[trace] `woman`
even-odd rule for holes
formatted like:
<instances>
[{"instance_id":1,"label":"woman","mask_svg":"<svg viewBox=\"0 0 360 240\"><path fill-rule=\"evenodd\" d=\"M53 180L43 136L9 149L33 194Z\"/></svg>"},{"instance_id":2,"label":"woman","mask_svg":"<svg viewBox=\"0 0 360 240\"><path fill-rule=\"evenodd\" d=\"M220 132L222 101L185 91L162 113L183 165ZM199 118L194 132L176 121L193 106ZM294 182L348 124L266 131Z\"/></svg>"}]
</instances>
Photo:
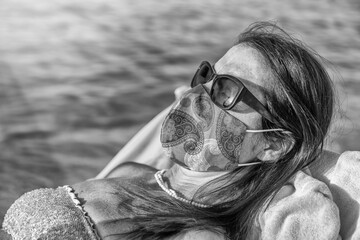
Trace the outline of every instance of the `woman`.
<instances>
[{"instance_id":1,"label":"woman","mask_svg":"<svg viewBox=\"0 0 360 240\"><path fill-rule=\"evenodd\" d=\"M89 181L56 189L40 189L26 194L14 203L5 217L3 228L15 239L29 239L29 233L35 239L55 239L61 237L68 239L129 239L271 239L274 232L274 216L277 202L295 191L294 186L304 186L310 182L319 194L311 195L309 215L320 212L321 219L317 222L296 221L289 225L289 219L275 221L290 228L288 236L297 229L312 229L314 236L322 235L326 239L337 239L339 230L338 211L325 184L312 179L301 171L317 159L322 150L324 139L328 131L332 116L334 103L332 85L330 78L315 54L275 25L268 23L256 23L240 35L238 43L213 65L207 62L201 64L191 83L191 87L172 108L162 125L161 142L169 158L176 163L171 169L159 171L148 166L137 164L124 164L116 171L121 177ZM309 239L304 231L303 239ZM322 226L326 221L326 229L316 225Z\"/></svg>"}]
</instances>

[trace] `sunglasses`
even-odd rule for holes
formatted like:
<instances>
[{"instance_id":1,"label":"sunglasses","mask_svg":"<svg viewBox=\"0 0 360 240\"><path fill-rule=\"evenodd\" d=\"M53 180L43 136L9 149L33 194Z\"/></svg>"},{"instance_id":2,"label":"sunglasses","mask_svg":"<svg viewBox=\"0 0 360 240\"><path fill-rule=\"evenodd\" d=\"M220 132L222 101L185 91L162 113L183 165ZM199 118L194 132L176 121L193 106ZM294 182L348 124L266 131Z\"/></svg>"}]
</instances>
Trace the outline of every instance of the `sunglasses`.
<instances>
[{"instance_id":1,"label":"sunglasses","mask_svg":"<svg viewBox=\"0 0 360 240\"><path fill-rule=\"evenodd\" d=\"M216 74L214 69L212 65L207 61L203 61L200 65L195 74L192 80L191 85L192 88L200 84L205 84L212 80L214 80L210 91L210 95L212 102L222 109L227 110L231 110L235 105L241 101L256 111L272 123L276 123L275 119L262 103L246 88L240 79L230 75L222 74Z\"/></svg>"}]
</instances>

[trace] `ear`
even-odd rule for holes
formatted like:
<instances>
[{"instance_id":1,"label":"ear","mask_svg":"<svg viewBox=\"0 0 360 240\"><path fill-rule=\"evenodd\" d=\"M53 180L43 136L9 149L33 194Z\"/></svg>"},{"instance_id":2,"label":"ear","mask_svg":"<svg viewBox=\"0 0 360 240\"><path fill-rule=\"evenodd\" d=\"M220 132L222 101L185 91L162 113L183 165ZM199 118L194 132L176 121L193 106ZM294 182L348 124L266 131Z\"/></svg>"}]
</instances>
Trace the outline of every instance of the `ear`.
<instances>
[{"instance_id":1,"label":"ear","mask_svg":"<svg viewBox=\"0 0 360 240\"><path fill-rule=\"evenodd\" d=\"M276 139L277 140L273 139L274 140L270 140L265 143L264 148L257 156L258 159L262 161L276 161L291 150L294 145L294 141L293 141L289 139L280 139L282 140Z\"/></svg>"}]
</instances>

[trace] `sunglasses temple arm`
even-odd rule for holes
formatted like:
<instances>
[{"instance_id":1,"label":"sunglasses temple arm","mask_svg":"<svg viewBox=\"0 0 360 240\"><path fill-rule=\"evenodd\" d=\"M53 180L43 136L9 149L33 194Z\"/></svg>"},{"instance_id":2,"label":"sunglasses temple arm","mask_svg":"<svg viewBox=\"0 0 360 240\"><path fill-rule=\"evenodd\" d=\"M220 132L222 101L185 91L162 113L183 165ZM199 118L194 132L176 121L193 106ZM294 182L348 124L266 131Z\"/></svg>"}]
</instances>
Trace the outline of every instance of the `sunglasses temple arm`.
<instances>
[{"instance_id":1,"label":"sunglasses temple arm","mask_svg":"<svg viewBox=\"0 0 360 240\"><path fill-rule=\"evenodd\" d=\"M278 123L273 117L270 113L260 101L250 92L245 88L244 88L242 93L242 97L240 98L238 98L259 113L268 120L273 123L276 124Z\"/></svg>"}]
</instances>

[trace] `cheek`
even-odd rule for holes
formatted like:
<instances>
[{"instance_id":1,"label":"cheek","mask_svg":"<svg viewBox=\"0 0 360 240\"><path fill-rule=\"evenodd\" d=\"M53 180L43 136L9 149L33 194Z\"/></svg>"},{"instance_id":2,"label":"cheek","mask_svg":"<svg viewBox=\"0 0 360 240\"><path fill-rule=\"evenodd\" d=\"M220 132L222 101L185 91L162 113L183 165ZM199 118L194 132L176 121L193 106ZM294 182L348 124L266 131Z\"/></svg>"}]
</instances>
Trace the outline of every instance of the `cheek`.
<instances>
[{"instance_id":1,"label":"cheek","mask_svg":"<svg viewBox=\"0 0 360 240\"><path fill-rule=\"evenodd\" d=\"M245 163L254 160L261 151L265 148L263 136L261 133L247 133L245 136L243 144L242 152L239 163Z\"/></svg>"},{"instance_id":2,"label":"cheek","mask_svg":"<svg viewBox=\"0 0 360 240\"><path fill-rule=\"evenodd\" d=\"M259 113L254 110L248 113L232 112L231 111L231 115L243 122L247 127L249 129L253 129L251 130L258 129L262 129L262 117Z\"/></svg>"}]
</instances>

